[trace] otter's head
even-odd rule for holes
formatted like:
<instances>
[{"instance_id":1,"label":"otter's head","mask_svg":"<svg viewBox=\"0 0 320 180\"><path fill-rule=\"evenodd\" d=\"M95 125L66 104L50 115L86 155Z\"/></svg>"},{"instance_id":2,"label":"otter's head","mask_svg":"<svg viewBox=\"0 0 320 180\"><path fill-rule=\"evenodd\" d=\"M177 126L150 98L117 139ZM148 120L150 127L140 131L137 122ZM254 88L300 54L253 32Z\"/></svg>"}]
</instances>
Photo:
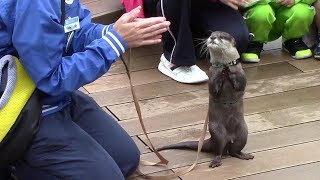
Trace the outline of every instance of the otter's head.
<instances>
[{"instance_id":1,"label":"otter's head","mask_svg":"<svg viewBox=\"0 0 320 180\"><path fill-rule=\"evenodd\" d=\"M235 45L235 39L229 34L225 32L219 31L214 31L207 40L207 42L206 42L208 50L210 54L210 62L213 63L218 63L227 64L234 60L236 60L240 57Z\"/></svg>"}]
</instances>

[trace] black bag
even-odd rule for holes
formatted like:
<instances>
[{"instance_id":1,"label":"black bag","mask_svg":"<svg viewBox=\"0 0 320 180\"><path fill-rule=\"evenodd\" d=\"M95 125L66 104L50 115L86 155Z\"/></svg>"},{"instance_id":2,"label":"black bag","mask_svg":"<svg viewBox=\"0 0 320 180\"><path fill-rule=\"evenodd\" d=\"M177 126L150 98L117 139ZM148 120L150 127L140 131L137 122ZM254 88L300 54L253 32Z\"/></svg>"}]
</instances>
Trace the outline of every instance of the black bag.
<instances>
[{"instance_id":1,"label":"black bag","mask_svg":"<svg viewBox=\"0 0 320 180\"><path fill-rule=\"evenodd\" d=\"M21 158L28 147L35 133L37 132L42 111L42 105L40 95L40 91L36 89L35 85L22 66L17 58L10 55L0 58L0 88L0 96L1 94L0 103L0 168L8 167L8 165Z\"/></svg>"}]
</instances>

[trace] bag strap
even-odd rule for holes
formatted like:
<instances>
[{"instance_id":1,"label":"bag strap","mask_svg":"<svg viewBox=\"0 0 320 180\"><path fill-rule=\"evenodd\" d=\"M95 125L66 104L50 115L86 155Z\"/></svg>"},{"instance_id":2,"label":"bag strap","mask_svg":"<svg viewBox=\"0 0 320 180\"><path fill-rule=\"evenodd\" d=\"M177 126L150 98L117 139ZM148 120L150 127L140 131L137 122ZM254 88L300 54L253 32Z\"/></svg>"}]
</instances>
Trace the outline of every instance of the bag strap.
<instances>
[{"instance_id":1,"label":"bag strap","mask_svg":"<svg viewBox=\"0 0 320 180\"><path fill-rule=\"evenodd\" d=\"M65 14L66 16L65 11L65 0L61 0L61 15L60 24L64 26L65 22Z\"/></svg>"}]
</instances>

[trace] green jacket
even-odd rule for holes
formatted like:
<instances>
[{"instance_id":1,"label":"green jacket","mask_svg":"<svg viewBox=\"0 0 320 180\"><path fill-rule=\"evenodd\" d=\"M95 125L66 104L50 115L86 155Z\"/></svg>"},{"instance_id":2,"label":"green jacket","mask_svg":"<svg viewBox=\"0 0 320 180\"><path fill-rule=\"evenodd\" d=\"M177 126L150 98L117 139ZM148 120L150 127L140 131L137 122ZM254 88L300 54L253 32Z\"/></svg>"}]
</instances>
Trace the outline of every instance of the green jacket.
<instances>
[{"instance_id":1,"label":"green jacket","mask_svg":"<svg viewBox=\"0 0 320 180\"><path fill-rule=\"evenodd\" d=\"M278 1L274 0L250 0L252 1L248 3L245 7L246 8L252 6L256 4L268 4L273 3L273 6L280 6L282 5L276 2ZM305 3L309 5L311 5L317 0L295 0L295 4L300 3Z\"/></svg>"}]
</instances>

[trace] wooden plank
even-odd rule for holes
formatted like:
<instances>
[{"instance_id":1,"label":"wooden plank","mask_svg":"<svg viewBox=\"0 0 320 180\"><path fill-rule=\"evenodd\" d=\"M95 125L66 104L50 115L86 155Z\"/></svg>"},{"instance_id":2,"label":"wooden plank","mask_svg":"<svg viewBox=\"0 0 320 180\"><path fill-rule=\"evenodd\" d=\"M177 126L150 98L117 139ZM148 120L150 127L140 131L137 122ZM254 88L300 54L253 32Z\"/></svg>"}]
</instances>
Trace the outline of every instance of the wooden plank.
<instances>
[{"instance_id":1,"label":"wooden plank","mask_svg":"<svg viewBox=\"0 0 320 180\"><path fill-rule=\"evenodd\" d=\"M244 103L245 107L245 114L249 114L260 113L262 112L299 106L303 103L308 104L317 102L320 98L320 86L308 88L268 95L245 99ZM181 94L153 99L140 101L140 106L142 113L143 117L153 117L158 115L171 113L174 112L178 112L186 108L191 109L196 106L200 105L204 105L208 104L208 94L207 90L200 90L193 92L189 92ZM113 106L109 106L110 110L116 114L119 119L132 119L137 117L134 107L132 103L122 104ZM202 111L206 112L207 108Z\"/></svg>"},{"instance_id":2,"label":"wooden plank","mask_svg":"<svg viewBox=\"0 0 320 180\"><path fill-rule=\"evenodd\" d=\"M140 151L141 154L149 153L151 152L150 148L143 143L137 136L133 136L135 137L132 137L133 141L135 142L137 146Z\"/></svg>"},{"instance_id":3,"label":"wooden plank","mask_svg":"<svg viewBox=\"0 0 320 180\"><path fill-rule=\"evenodd\" d=\"M316 162L314 163L307 164L276 170L272 171L253 175L236 178L238 180L288 180L300 180L304 179L311 180L319 180L320 178L320 173L319 169L320 165L320 162Z\"/></svg>"},{"instance_id":4,"label":"wooden plank","mask_svg":"<svg viewBox=\"0 0 320 180\"><path fill-rule=\"evenodd\" d=\"M245 71L247 78L249 81L261 79L270 78L298 73L302 72L296 68L288 63L286 62L281 62L283 63L270 64L262 66L251 67L249 68L245 68ZM136 85L147 84L149 83L162 81L170 79L170 78L164 75L157 70L159 69L150 69L148 70L140 71L132 73L133 84ZM208 66L207 68L203 68L206 72L209 68Z\"/></svg>"},{"instance_id":5,"label":"wooden plank","mask_svg":"<svg viewBox=\"0 0 320 180\"><path fill-rule=\"evenodd\" d=\"M127 103L116 105L112 105L108 106L108 109L115 114L120 121L136 118L138 117L137 112L135 106L133 102L129 102L131 103Z\"/></svg>"},{"instance_id":6,"label":"wooden plank","mask_svg":"<svg viewBox=\"0 0 320 180\"><path fill-rule=\"evenodd\" d=\"M319 119L320 115L320 103L315 103L313 104L303 105L301 106L278 110L265 112L265 113L254 114L245 116L246 121L248 126L249 132L255 132L267 130L285 126L289 126L305 122L309 122L314 121ZM149 118L145 118L144 121L146 128L148 132L154 132L192 125L194 125L193 129L194 128L199 128L199 132L201 130L201 126L197 126L195 125L203 123L205 118L206 112L202 110L206 107L198 107L193 109L187 110L180 113L170 113L169 115L165 115ZM136 118L131 120L121 121L120 124L129 134L134 135L138 135L142 134L140 124Z\"/></svg>"},{"instance_id":7,"label":"wooden plank","mask_svg":"<svg viewBox=\"0 0 320 180\"><path fill-rule=\"evenodd\" d=\"M154 44L156 45L151 45L134 48L131 48L131 58L133 59L146 56L151 55L161 54L162 52L162 48L161 44ZM126 53L124 57L127 59L128 59L129 53Z\"/></svg>"},{"instance_id":8,"label":"wooden plank","mask_svg":"<svg viewBox=\"0 0 320 180\"><path fill-rule=\"evenodd\" d=\"M179 94L188 92L193 91L208 89L208 85L207 83L193 84L188 84L178 83L174 81L168 80L164 81L151 83L135 86L136 94L139 100L142 100L166 96Z\"/></svg>"},{"instance_id":9,"label":"wooden plank","mask_svg":"<svg viewBox=\"0 0 320 180\"><path fill-rule=\"evenodd\" d=\"M305 72L311 71L318 70L320 69L320 63L319 61L314 59L315 58L308 58L310 59L300 60L290 61L289 63L291 64L302 71Z\"/></svg>"},{"instance_id":10,"label":"wooden plank","mask_svg":"<svg viewBox=\"0 0 320 180\"><path fill-rule=\"evenodd\" d=\"M262 79L253 81L249 81L246 90L245 98L253 97L270 94L287 91L299 89L314 86L320 85L320 73L313 71L315 72L303 73L299 73L291 75L285 76L281 76L268 79ZM188 84L176 83L178 82L167 80L169 81L164 81L146 84L135 86L136 93L139 100L148 99L165 96L178 94L186 92L193 91L208 89L207 87L207 83L195 84L190 85Z\"/></svg>"},{"instance_id":11,"label":"wooden plank","mask_svg":"<svg viewBox=\"0 0 320 180\"><path fill-rule=\"evenodd\" d=\"M151 83L153 82L157 82L171 79L169 77L164 75L156 69L150 69L148 70L134 72L133 71L131 75L132 79L132 83L134 86Z\"/></svg>"},{"instance_id":12,"label":"wooden plank","mask_svg":"<svg viewBox=\"0 0 320 180\"><path fill-rule=\"evenodd\" d=\"M242 63L242 66L245 68L258 66L270 64L284 62L292 60L288 53L282 51L282 50L276 49L278 50L274 50L262 51L261 56L261 61L258 63Z\"/></svg>"},{"instance_id":13,"label":"wooden plank","mask_svg":"<svg viewBox=\"0 0 320 180\"><path fill-rule=\"evenodd\" d=\"M150 69L154 68L158 68L157 67L160 61L160 58L161 54L155 54L153 55L148 55L140 57L134 58L133 58L131 67L131 71L138 71Z\"/></svg>"},{"instance_id":14,"label":"wooden plank","mask_svg":"<svg viewBox=\"0 0 320 180\"><path fill-rule=\"evenodd\" d=\"M106 106L119 104L123 103L132 102L133 100L133 99L130 87L127 87L123 88L112 90L103 91L90 94L91 97L95 99L95 100L101 107Z\"/></svg>"},{"instance_id":15,"label":"wooden plank","mask_svg":"<svg viewBox=\"0 0 320 180\"><path fill-rule=\"evenodd\" d=\"M249 81L247 86L246 89L245 98L255 97L265 95L277 93L294 90L310 87L316 86L320 85L320 73L318 72L312 72L308 73L301 73L285 76L281 76L269 79L264 79L253 81Z\"/></svg>"},{"instance_id":16,"label":"wooden plank","mask_svg":"<svg viewBox=\"0 0 320 180\"><path fill-rule=\"evenodd\" d=\"M241 160L234 158L228 158L223 161L223 165L220 167L212 169L208 168L209 163L204 163L198 166L195 170L184 176L182 176L182 180L190 180L199 179L204 180L213 178L218 180L221 179L227 179L246 176L253 174L261 173L293 166L296 166L308 163L316 162L320 161L320 151L312 151L312 149L317 149L320 145L320 141L312 142L276 149L269 151L265 151L253 154L255 155L254 160L246 161Z\"/></svg>"},{"instance_id":17,"label":"wooden plank","mask_svg":"<svg viewBox=\"0 0 320 180\"><path fill-rule=\"evenodd\" d=\"M81 88L77 89L85 94L89 94L83 87L79 87Z\"/></svg>"},{"instance_id":18,"label":"wooden plank","mask_svg":"<svg viewBox=\"0 0 320 180\"><path fill-rule=\"evenodd\" d=\"M87 2L84 3L85 7L87 7L92 13L94 18L95 17L104 14L106 14L117 11L123 9L123 7L120 2L121 1L107 0L97 0L93 1Z\"/></svg>"},{"instance_id":19,"label":"wooden plank","mask_svg":"<svg viewBox=\"0 0 320 180\"><path fill-rule=\"evenodd\" d=\"M296 68L288 63L286 62L282 62L280 63L268 64L266 65L253 67L247 68L244 69L246 74L246 76L249 81L261 79L271 78L279 76L289 75L297 73L298 73L302 72Z\"/></svg>"},{"instance_id":20,"label":"wooden plank","mask_svg":"<svg viewBox=\"0 0 320 180\"><path fill-rule=\"evenodd\" d=\"M140 106L143 118L158 116L158 115L167 114L172 112L183 111L183 109L190 109L198 105L204 105L208 103L208 94L207 89L203 91L189 92L172 96L168 96L154 99L139 101ZM112 106L108 106L109 109L116 114L119 119L121 120L137 118L137 113L135 112L135 108L133 103L126 103ZM202 109L205 111L207 109Z\"/></svg>"},{"instance_id":21,"label":"wooden plank","mask_svg":"<svg viewBox=\"0 0 320 180\"><path fill-rule=\"evenodd\" d=\"M85 4L95 1L99 1L97 0L81 0L79 1L83 4Z\"/></svg>"},{"instance_id":22,"label":"wooden plank","mask_svg":"<svg viewBox=\"0 0 320 180\"><path fill-rule=\"evenodd\" d=\"M169 113L153 117L145 118L143 119L147 132L154 132L162 130L170 129L178 127L185 126L193 124L198 124L204 121L206 115L206 111L203 110L207 108L207 106L199 106L194 108L190 109L181 110L180 112L169 112ZM143 133L138 119L129 119L131 120L127 120L121 121L119 122L122 127L131 135L138 135Z\"/></svg>"},{"instance_id":23,"label":"wooden plank","mask_svg":"<svg viewBox=\"0 0 320 180\"><path fill-rule=\"evenodd\" d=\"M161 176L173 174L173 171L171 170L165 170L167 171L163 171L155 173L148 174L148 175L153 176ZM129 176L128 180L146 180L146 178L139 176L135 173L136 174L133 174L130 178ZM173 178L172 180L180 180L180 179L178 176L177 178Z\"/></svg>"},{"instance_id":24,"label":"wooden plank","mask_svg":"<svg viewBox=\"0 0 320 180\"><path fill-rule=\"evenodd\" d=\"M124 14L124 10L122 9L115 11L107 13L108 14L97 14L93 16L92 21L92 22L96 23L105 24L110 24L115 22Z\"/></svg>"},{"instance_id":25,"label":"wooden plank","mask_svg":"<svg viewBox=\"0 0 320 180\"><path fill-rule=\"evenodd\" d=\"M90 93L94 93L99 92L116 89L128 87L130 86L129 84L129 80L126 74L116 74L118 75L107 76L103 76L98 79L95 81L83 87Z\"/></svg>"},{"instance_id":26,"label":"wooden plank","mask_svg":"<svg viewBox=\"0 0 320 180\"><path fill-rule=\"evenodd\" d=\"M320 121L308 122L310 123L298 124L293 126L278 128L256 133L249 134L247 144L243 152L256 152L288 146L295 144L298 144L310 141L315 141L320 139ZM198 140L200 136L202 130L203 124L200 125L191 126L170 130L149 134L149 138L155 147L163 147L161 146L192 140ZM149 145L149 144L145 137L142 135L138 137L140 137L145 143ZM207 133L209 138L211 136Z\"/></svg>"},{"instance_id":27,"label":"wooden plank","mask_svg":"<svg viewBox=\"0 0 320 180\"><path fill-rule=\"evenodd\" d=\"M264 112L271 111L279 109L283 109L293 107L319 102L320 98L320 93L318 93L320 90L320 86L315 86L317 87L312 87L308 88L285 92L274 94L264 96L245 99L245 112L246 114L250 114Z\"/></svg>"},{"instance_id":28,"label":"wooden plank","mask_svg":"<svg viewBox=\"0 0 320 180\"><path fill-rule=\"evenodd\" d=\"M126 73L126 70L124 65L121 59L119 59L114 63L113 63L109 70L104 76L107 76L111 75L120 74Z\"/></svg>"}]
</instances>

